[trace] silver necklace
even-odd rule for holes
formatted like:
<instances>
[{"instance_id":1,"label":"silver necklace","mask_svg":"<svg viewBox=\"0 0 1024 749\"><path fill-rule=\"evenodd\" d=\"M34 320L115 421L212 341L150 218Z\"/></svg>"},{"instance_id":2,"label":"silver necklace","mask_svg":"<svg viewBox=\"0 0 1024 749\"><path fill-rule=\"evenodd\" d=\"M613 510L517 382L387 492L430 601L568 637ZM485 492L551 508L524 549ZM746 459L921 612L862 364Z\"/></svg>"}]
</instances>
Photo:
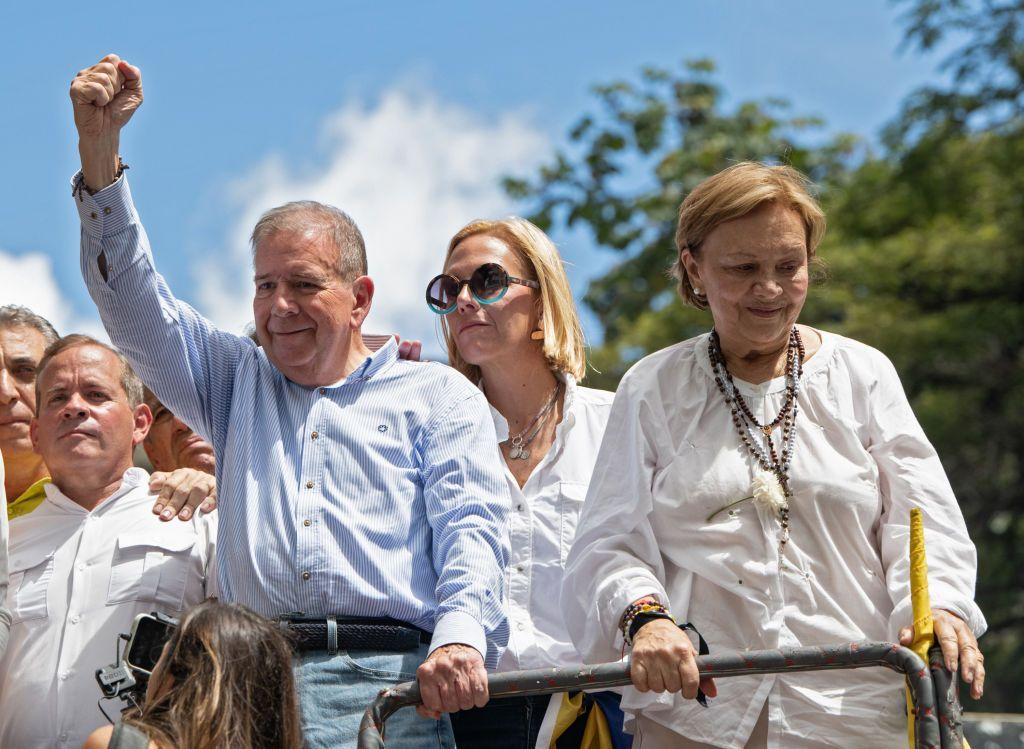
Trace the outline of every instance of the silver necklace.
<instances>
[{"instance_id":1,"label":"silver necklace","mask_svg":"<svg viewBox=\"0 0 1024 749\"><path fill-rule=\"evenodd\" d=\"M543 424L543 419L552 409L556 401L561 383L557 383L547 402L527 426L510 440L511 447L508 458L525 460L530 457L530 451L526 448L537 436ZM529 432L529 436L523 437Z\"/></svg>"}]
</instances>

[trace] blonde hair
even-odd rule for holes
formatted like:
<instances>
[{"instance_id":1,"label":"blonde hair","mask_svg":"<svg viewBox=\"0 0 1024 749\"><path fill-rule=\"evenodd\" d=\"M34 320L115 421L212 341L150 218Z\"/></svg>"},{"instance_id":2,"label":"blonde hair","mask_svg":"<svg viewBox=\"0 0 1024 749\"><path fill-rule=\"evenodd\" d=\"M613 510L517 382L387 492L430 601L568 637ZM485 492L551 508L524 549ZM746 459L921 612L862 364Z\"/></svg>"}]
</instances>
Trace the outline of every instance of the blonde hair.
<instances>
[{"instance_id":1,"label":"blonde hair","mask_svg":"<svg viewBox=\"0 0 1024 749\"><path fill-rule=\"evenodd\" d=\"M685 302L699 309L708 309L707 297L696 293L681 258L684 249L696 257L701 245L710 233L721 224L745 216L765 204L774 202L791 209L799 214L805 226L808 262L813 260L826 228L825 215L817 202L808 191L809 180L805 175L790 166L771 166L756 162L741 162L725 169L701 182L684 200L680 207L675 241L678 255L670 270L671 276L678 280L678 292Z\"/></svg>"},{"instance_id":2,"label":"blonde hair","mask_svg":"<svg viewBox=\"0 0 1024 749\"><path fill-rule=\"evenodd\" d=\"M501 240L513 251L523 264L527 277L538 282L542 313L541 324L544 333L543 351L549 367L554 371L563 372L581 381L585 373L586 363L584 336L562 260L554 244L544 232L531 222L519 217L512 217L502 220L474 220L458 231L450 240L445 259L446 265L457 245L471 236L486 235ZM479 383L481 376L480 368L465 361L459 352L446 316L440 321L451 365L474 383Z\"/></svg>"}]
</instances>

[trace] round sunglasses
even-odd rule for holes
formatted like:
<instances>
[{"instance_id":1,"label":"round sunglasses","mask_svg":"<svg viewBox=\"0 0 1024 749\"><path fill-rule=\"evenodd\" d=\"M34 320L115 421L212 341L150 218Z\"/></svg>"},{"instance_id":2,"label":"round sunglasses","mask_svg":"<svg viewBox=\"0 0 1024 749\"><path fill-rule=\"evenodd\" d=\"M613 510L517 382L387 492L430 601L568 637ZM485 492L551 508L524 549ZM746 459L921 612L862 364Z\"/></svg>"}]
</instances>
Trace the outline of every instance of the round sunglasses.
<instances>
[{"instance_id":1,"label":"round sunglasses","mask_svg":"<svg viewBox=\"0 0 1024 749\"><path fill-rule=\"evenodd\" d=\"M519 284L530 288L539 289L540 285L537 281L510 276L502 266L496 263L486 263L477 268L469 279L461 280L449 274L439 274L430 281L426 290L426 299L428 307L436 314L443 315L453 312L457 306L457 299L464 285L468 285L473 298L479 303L485 305L492 304L503 298L512 283Z\"/></svg>"}]
</instances>

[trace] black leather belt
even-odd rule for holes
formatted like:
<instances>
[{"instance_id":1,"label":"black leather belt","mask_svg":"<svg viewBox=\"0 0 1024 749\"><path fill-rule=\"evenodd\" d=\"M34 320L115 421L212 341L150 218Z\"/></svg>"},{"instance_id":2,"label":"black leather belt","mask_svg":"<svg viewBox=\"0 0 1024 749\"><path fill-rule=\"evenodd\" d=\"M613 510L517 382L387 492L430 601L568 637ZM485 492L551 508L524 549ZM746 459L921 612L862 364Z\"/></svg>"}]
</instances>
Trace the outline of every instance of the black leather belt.
<instances>
[{"instance_id":1,"label":"black leather belt","mask_svg":"<svg viewBox=\"0 0 1024 749\"><path fill-rule=\"evenodd\" d=\"M306 618L287 616L279 620L294 648L300 651L324 650L332 654L342 650L364 649L403 652L414 650L421 644L430 644L431 633L404 622L386 618L364 618L342 617Z\"/></svg>"}]
</instances>

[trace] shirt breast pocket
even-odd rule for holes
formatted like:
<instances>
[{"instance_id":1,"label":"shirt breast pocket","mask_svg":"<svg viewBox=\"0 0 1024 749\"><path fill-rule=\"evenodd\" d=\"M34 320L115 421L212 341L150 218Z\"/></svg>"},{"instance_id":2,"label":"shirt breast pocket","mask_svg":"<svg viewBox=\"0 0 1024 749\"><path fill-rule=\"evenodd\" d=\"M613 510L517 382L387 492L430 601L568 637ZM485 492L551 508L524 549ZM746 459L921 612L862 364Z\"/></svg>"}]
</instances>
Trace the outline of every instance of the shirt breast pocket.
<instances>
[{"instance_id":1,"label":"shirt breast pocket","mask_svg":"<svg viewBox=\"0 0 1024 749\"><path fill-rule=\"evenodd\" d=\"M559 524L560 558L561 565L564 567L568 554L575 537L580 516L589 486L585 483L563 482L559 483Z\"/></svg>"},{"instance_id":2,"label":"shirt breast pocket","mask_svg":"<svg viewBox=\"0 0 1024 749\"><path fill-rule=\"evenodd\" d=\"M15 554L10 560L10 574L8 590L8 599L13 623L47 618L48 614L47 598L49 585L53 572L53 549L34 553Z\"/></svg>"},{"instance_id":3,"label":"shirt breast pocket","mask_svg":"<svg viewBox=\"0 0 1024 749\"><path fill-rule=\"evenodd\" d=\"M167 610L181 610L192 564L192 551L196 540L193 534L160 534L149 531L124 533L117 537L117 547L113 558L107 596L107 605L133 601L147 601Z\"/></svg>"}]
</instances>

